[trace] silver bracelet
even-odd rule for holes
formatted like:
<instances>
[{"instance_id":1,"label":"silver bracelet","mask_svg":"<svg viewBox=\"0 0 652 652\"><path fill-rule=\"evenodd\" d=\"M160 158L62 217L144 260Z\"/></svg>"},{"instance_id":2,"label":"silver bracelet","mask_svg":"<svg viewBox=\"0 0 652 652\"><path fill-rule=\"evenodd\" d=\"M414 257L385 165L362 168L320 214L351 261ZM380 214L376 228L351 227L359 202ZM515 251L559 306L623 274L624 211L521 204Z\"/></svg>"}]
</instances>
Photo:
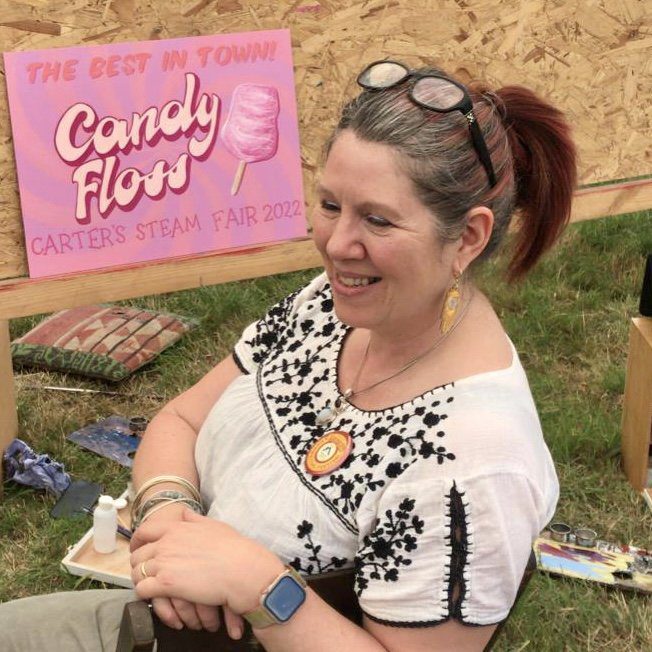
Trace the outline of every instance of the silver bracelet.
<instances>
[{"instance_id":1,"label":"silver bracelet","mask_svg":"<svg viewBox=\"0 0 652 652\"><path fill-rule=\"evenodd\" d=\"M205 513L202 504L198 501L180 492L170 490L166 490L155 494L141 505L139 507L133 516L132 522L132 526L134 530L152 513L169 504L178 503L182 503L186 505L195 512L203 515Z\"/></svg>"},{"instance_id":2,"label":"silver bracelet","mask_svg":"<svg viewBox=\"0 0 652 652\"><path fill-rule=\"evenodd\" d=\"M201 497L199 490L189 481L181 476L169 475L161 475L152 477L144 482L137 492L132 504L132 515L137 513L143 500L144 494L150 489L158 484L175 484L184 488L190 495L194 499L200 503Z\"/></svg>"},{"instance_id":3,"label":"silver bracelet","mask_svg":"<svg viewBox=\"0 0 652 652\"><path fill-rule=\"evenodd\" d=\"M192 499L184 498L179 499L172 499L164 501L160 501L159 504L154 506L142 515L135 523L131 529L134 530L143 523L151 516L158 511L170 505L178 503L184 504L198 514L203 515L204 511L201 505Z\"/></svg>"}]
</instances>

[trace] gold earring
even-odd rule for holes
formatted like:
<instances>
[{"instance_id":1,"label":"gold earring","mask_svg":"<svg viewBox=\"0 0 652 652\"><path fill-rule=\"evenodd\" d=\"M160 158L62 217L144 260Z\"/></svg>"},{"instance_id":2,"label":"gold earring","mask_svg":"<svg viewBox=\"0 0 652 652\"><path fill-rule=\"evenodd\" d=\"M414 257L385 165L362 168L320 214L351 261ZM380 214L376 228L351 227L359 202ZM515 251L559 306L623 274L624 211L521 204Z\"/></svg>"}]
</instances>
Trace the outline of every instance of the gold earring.
<instances>
[{"instance_id":1,"label":"gold earring","mask_svg":"<svg viewBox=\"0 0 652 652\"><path fill-rule=\"evenodd\" d=\"M454 275L454 284L447 290L444 300L440 322L440 330L442 334L447 333L453 325L460 303L459 279L460 275Z\"/></svg>"}]
</instances>

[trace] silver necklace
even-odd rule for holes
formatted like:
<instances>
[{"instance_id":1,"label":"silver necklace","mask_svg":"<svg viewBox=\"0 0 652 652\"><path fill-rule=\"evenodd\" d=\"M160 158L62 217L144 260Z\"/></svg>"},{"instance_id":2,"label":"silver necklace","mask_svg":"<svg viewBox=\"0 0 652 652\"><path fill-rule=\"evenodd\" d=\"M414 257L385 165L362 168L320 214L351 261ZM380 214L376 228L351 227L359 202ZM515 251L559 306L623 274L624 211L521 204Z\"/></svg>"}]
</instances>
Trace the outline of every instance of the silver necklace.
<instances>
[{"instance_id":1,"label":"silver necklace","mask_svg":"<svg viewBox=\"0 0 652 652\"><path fill-rule=\"evenodd\" d=\"M316 417L316 425L321 426L328 426L338 417L352 405L348 399L358 396L398 376L410 368L440 346L462 321L466 314L473 298L472 293L457 320L449 330L436 339L434 343L395 372L384 378L359 390L355 390L367 360L371 339L370 335L358 370L353 384L331 403L327 403L325 407L320 410Z\"/></svg>"}]
</instances>

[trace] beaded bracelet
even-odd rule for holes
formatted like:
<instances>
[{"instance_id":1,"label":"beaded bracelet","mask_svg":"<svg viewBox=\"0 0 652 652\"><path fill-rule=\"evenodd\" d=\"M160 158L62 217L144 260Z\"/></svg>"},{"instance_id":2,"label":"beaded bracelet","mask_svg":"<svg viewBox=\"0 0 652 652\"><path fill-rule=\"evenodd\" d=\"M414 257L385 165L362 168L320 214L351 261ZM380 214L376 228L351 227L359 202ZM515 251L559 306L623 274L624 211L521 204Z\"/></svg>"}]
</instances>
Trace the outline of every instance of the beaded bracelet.
<instances>
[{"instance_id":1,"label":"beaded bracelet","mask_svg":"<svg viewBox=\"0 0 652 652\"><path fill-rule=\"evenodd\" d=\"M196 499L187 495L187 494L179 491L173 490L162 490L155 493L150 496L144 501L139 509L143 509L144 505L152 501L160 501L165 499L188 498Z\"/></svg>"},{"instance_id":2,"label":"beaded bracelet","mask_svg":"<svg viewBox=\"0 0 652 652\"><path fill-rule=\"evenodd\" d=\"M139 506L136 512L137 517L141 517L153 507L162 502L168 502L171 500L188 500L201 505L201 503L181 492L172 490L166 490L155 493Z\"/></svg>"},{"instance_id":3,"label":"beaded bracelet","mask_svg":"<svg viewBox=\"0 0 652 652\"><path fill-rule=\"evenodd\" d=\"M136 500L139 500L146 491L157 484L168 483L180 485L190 492L193 498L199 501L200 497L198 489L189 481L181 476L169 475L162 475L153 477L144 482L137 492Z\"/></svg>"},{"instance_id":4,"label":"beaded bracelet","mask_svg":"<svg viewBox=\"0 0 652 652\"><path fill-rule=\"evenodd\" d=\"M176 484L187 490L192 498L201 504L201 496L197 488L189 481L179 476L169 475L162 475L153 477L143 483L139 489L133 501L131 510L132 514L132 518L137 514L145 492L156 485L165 483Z\"/></svg>"}]
</instances>

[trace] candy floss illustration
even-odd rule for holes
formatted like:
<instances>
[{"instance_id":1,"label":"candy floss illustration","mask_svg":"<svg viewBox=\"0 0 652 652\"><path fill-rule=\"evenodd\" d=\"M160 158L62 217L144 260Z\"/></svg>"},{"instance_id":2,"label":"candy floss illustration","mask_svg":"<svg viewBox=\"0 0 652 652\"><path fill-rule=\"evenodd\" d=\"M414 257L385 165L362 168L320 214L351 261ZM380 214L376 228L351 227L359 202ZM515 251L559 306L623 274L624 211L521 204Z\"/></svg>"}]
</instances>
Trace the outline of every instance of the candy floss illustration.
<instances>
[{"instance_id":1,"label":"candy floss illustration","mask_svg":"<svg viewBox=\"0 0 652 652\"><path fill-rule=\"evenodd\" d=\"M221 137L228 151L240 161L231 189L231 195L237 195L245 169L246 164L268 160L276 154L278 143L278 134L277 119L279 112L279 98L277 89L272 86L253 84L241 84L234 90L228 115L221 132Z\"/></svg>"}]
</instances>

